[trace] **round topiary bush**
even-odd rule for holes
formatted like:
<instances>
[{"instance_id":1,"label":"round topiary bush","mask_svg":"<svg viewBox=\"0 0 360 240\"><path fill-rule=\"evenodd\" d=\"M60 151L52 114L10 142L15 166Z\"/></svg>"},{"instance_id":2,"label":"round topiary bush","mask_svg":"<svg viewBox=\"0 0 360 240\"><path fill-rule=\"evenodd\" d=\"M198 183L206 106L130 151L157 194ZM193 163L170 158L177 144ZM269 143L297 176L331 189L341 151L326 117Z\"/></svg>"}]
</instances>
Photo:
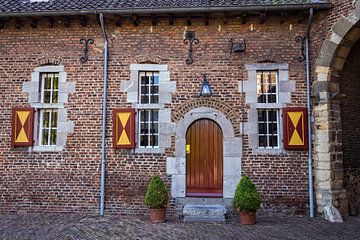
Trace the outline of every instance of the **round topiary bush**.
<instances>
[{"instance_id":1,"label":"round topiary bush","mask_svg":"<svg viewBox=\"0 0 360 240\"><path fill-rule=\"evenodd\" d=\"M159 176L153 176L148 186L147 193L146 191L145 201L146 205L150 208L160 209L166 207L166 206L168 202L168 191L166 186L162 180Z\"/></svg>"},{"instance_id":2,"label":"round topiary bush","mask_svg":"<svg viewBox=\"0 0 360 240\"><path fill-rule=\"evenodd\" d=\"M248 176L243 176L239 183L238 183L233 201L233 208L241 212L256 212L260 207L260 196L256 189L255 185L253 183Z\"/></svg>"}]
</instances>

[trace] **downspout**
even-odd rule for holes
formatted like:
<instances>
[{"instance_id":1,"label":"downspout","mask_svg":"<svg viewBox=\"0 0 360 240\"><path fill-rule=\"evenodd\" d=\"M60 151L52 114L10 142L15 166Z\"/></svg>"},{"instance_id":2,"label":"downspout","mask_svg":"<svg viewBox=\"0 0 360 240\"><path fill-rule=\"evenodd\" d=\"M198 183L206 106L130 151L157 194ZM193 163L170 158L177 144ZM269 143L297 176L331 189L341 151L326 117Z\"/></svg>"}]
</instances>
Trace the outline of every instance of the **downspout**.
<instances>
[{"instance_id":1,"label":"downspout","mask_svg":"<svg viewBox=\"0 0 360 240\"><path fill-rule=\"evenodd\" d=\"M106 147L105 149L106 141L106 122L107 90L107 78L108 56L108 46L107 35L105 29L103 15L104 14L100 13L99 18L103 35L104 39L104 56L103 77L104 84L103 95L103 99L102 120L102 140L101 161L101 180L100 201L100 215L104 217L104 210L105 188L105 153Z\"/></svg>"},{"instance_id":2,"label":"downspout","mask_svg":"<svg viewBox=\"0 0 360 240\"><path fill-rule=\"evenodd\" d=\"M313 16L313 9L312 7L309 11L309 16L307 30L306 35L304 39L305 43L306 59L306 80L307 102L308 136L308 156L309 188L309 192L310 212L310 218L314 218L314 201L313 182L312 149L312 141L311 120L311 112L310 91L310 62L309 49L310 33Z\"/></svg>"}]
</instances>

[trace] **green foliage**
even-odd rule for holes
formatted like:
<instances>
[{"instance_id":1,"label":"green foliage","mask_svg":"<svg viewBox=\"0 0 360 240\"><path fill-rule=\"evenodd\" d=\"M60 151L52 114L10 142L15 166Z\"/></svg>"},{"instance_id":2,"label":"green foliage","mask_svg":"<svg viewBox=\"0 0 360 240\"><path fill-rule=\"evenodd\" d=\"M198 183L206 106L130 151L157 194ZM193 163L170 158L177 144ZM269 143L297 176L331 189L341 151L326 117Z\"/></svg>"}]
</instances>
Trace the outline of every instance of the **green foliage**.
<instances>
[{"instance_id":1,"label":"green foliage","mask_svg":"<svg viewBox=\"0 0 360 240\"><path fill-rule=\"evenodd\" d=\"M166 207L168 200L168 191L166 186L162 180L159 176L153 176L148 186L148 187L145 198L145 202L148 207L158 209Z\"/></svg>"},{"instance_id":2,"label":"green foliage","mask_svg":"<svg viewBox=\"0 0 360 240\"><path fill-rule=\"evenodd\" d=\"M256 189L255 185L253 183L248 176L243 176L241 180L238 184L236 189L235 194L233 201L233 208L241 212L254 212L260 208L260 196Z\"/></svg>"}]
</instances>

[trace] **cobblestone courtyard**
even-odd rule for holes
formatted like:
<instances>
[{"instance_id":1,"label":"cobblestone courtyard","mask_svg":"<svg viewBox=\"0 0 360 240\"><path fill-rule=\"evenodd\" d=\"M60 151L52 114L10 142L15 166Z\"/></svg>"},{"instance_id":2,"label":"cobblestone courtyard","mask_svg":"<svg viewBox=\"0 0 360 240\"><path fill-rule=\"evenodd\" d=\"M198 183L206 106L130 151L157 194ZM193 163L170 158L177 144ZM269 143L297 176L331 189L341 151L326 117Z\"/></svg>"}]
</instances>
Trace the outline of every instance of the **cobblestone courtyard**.
<instances>
[{"instance_id":1,"label":"cobblestone courtyard","mask_svg":"<svg viewBox=\"0 0 360 240\"><path fill-rule=\"evenodd\" d=\"M149 222L146 217L141 218L127 217L109 215L103 218L96 216L64 215L45 215L24 214L20 215L1 215L0 220L0 239L64 239L68 240L73 239L99 239L103 240L110 239L257 239L352 239L350 240L360 239L360 218L349 217L344 224L339 224L330 223L320 218L312 220L306 217L294 217L262 216L258 218L258 224L251 226L244 226L239 224L234 219L225 224L185 224L174 221L169 221L164 224L158 224L154 225Z\"/></svg>"}]
</instances>

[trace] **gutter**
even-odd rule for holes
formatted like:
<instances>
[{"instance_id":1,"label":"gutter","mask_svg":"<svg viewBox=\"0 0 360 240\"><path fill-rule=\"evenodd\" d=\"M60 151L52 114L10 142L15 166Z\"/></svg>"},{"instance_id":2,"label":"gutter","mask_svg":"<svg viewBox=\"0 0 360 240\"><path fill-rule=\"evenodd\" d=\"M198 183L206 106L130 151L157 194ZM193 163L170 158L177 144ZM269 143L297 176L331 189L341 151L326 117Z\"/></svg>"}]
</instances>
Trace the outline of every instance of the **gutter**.
<instances>
[{"instance_id":1,"label":"gutter","mask_svg":"<svg viewBox=\"0 0 360 240\"><path fill-rule=\"evenodd\" d=\"M312 7L309 11L309 16L307 30L306 34L304 38L305 43L306 59L306 87L307 103L307 107L308 129L308 163L309 193L310 215L311 218L314 218L314 195L313 186L312 153L312 144L311 117L311 113L310 90L310 60L309 51L310 33L313 16L313 10Z\"/></svg>"},{"instance_id":2,"label":"gutter","mask_svg":"<svg viewBox=\"0 0 360 240\"><path fill-rule=\"evenodd\" d=\"M102 122L102 140L101 161L101 177L100 198L100 215L104 217L104 209L105 189L105 171L106 163L105 159L106 141L106 117L107 95L107 79L108 57L108 46L107 35L105 29L103 15L104 14L100 13L99 18L104 39L104 54L103 79L104 83L103 96Z\"/></svg>"},{"instance_id":3,"label":"gutter","mask_svg":"<svg viewBox=\"0 0 360 240\"><path fill-rule=\"evenodd\" d=\"M319 10L327 10L332 8L334 6L330 3L324 3L322 4L295 4L276 6L254 6L256 5L248 6L220 7L206 7L184 8L139 8L117 9L105 9L83 10L44 11L20 12L0 12L0 18L9 17L28 17L51 16L71 16L84 15L105 14L128 15L134 15L171 14L180 14L203 13L216 13L247 12L254 12L261 11L270 12L293 11L299 11L312 9Z\"/></svg>"}]
</instances>

